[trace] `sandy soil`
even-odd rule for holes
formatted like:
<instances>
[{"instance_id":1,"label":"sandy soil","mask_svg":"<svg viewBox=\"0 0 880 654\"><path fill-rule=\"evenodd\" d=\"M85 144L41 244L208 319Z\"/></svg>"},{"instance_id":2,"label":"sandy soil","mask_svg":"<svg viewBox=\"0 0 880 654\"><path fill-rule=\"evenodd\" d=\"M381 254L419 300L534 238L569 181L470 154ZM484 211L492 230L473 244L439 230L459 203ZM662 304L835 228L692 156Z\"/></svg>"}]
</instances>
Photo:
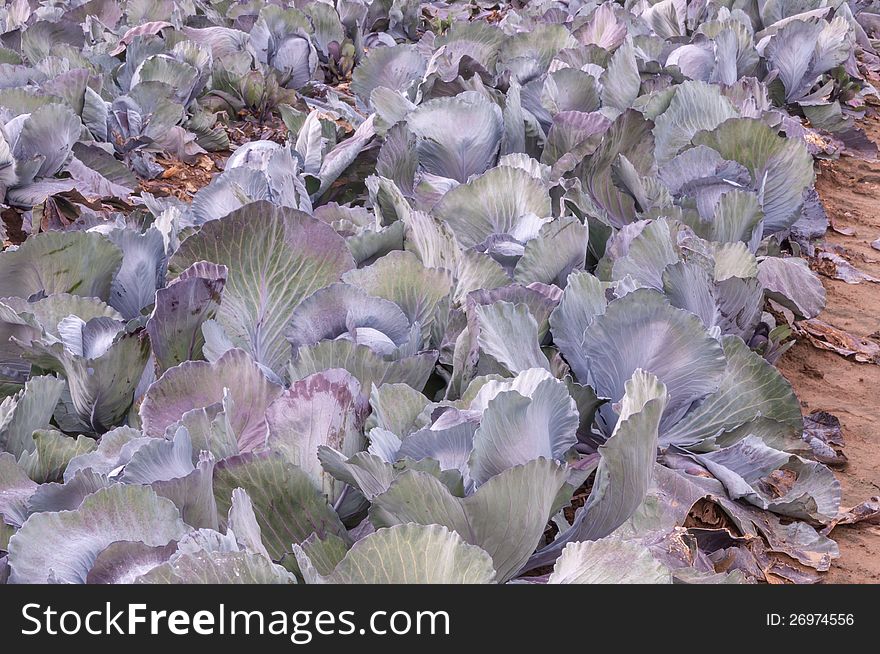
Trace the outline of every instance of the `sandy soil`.
<instances>
[{"instance_id":1,"label":"sandy soil","mask_svg":"<svg viewBox=\"0 0 880 654\"><path fill-rule=\"evenodd\" d=\"M872 496L880 495L880 365L856 362L832 352L820 350L803 340L784 355L779 364L781 370L793 385L806 413L822 409L834 414L840 419L846 441L844 451L850 461L838 474L842 486L844 507L852 506ZM834 226L826 235L826 250L835 251L864 273L880 278L880 252L870 244L880 238L880 163L845 157L833 162L821 161L816 189ZM827 293L827 306L819 319L859 337L880 342L880 283L866 281L852 284L822 276ZM841 557L824 579L824 583L880 583L880 527L862 524L838 527L830 534L840 545ZM866 119L863 126L874 141L880 144L880 116Z\"/></svg>"}]
</instances>

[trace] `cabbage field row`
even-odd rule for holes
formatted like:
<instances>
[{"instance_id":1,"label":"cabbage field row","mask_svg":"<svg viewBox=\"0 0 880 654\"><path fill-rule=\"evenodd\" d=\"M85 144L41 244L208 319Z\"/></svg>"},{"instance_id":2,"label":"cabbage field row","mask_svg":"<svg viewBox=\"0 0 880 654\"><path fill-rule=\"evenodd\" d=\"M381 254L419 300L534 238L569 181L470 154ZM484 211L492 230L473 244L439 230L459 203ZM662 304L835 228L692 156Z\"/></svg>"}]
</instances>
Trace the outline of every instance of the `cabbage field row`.
<instances>
[{"instance_id":1,"label":"cabbage field row","mask_svg":"<svg viewBox=\"0 0 880 654\"><path fill-rule=\"evenodd\" d=\"M792 325L823 309L824 287L802 257L826 228L814 185L814 158L871 147L854 122L874 91L864 77L878 59L865 29L878 16L841 0L414 1L410 0L9 0L0 9L0 380L0 579L9 583L736 583L814 580L839 554L827 532L840 512L840 484L803 437L802 406L774 364L792 342ZM217 167L190 189L173 186L176 173Z\"/></svg>"}]
</instances>

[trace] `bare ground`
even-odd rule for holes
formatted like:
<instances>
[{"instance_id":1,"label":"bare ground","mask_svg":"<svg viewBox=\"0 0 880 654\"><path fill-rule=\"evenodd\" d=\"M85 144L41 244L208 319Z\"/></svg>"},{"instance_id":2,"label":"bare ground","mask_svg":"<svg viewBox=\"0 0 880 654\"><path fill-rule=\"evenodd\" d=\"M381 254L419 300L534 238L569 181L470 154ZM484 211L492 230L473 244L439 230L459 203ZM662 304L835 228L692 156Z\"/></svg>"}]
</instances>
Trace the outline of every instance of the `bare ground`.
<instances>
[{"instance_id":1,"label":"bare ground","mask_svg":"<svg viewBox=\"0 0 880 654\"><path fill-rule=\"evenodd\" d=\"M880 364L860 363L833 352L818 349L802 338L780 361L780 369L792 384L801 402L805 414L817 410L826 410L840 419L846 441L845 452L850 463L837 474L842 486L843 506L847 508L880 493ZM870 244L880 238L880 163L845 157L833 162L822 161L816 187L834 228L827 231L825 248L842 256L861 271L880 279L880 252ZM818 319L857 337L880 343L880 283L865 281L854 284L822 276L827 294L827 307ZM836 527L831 535L840 545L841 557L823 579L824 583L880 583L880 526L861 523ZM866 118L863 127L871 139L880 144L880 116Z\"/></svg>"}]
</instances>

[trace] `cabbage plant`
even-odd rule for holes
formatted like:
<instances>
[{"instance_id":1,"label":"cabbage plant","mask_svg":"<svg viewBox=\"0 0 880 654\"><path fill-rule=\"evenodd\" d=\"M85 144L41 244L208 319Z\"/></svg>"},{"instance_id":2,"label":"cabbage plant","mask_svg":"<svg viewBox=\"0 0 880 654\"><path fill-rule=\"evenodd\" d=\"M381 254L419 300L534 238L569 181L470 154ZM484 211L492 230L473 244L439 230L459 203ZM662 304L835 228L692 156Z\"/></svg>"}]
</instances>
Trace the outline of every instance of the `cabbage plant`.
<instances>
[{"instance_id":1,"label":"cabbage plant","mask_svg":"<svg viewBox=\"0 0 880 654\"><path fill-rule=\"evenodd\" d=\"M818 316L825 302L822 284L799 255L825 230L814 186L814 157L870 148L855 121L873 90L858 62L877 56L867 35L874 16L848 3L596 2L501 3L493 21L453 3L432 14L409 2L227 3L220 0L104 3L58 0L47 6L20 2L0 10L0 206L26 238L0 251L0 581L12 583L716 583L814 578L839 555L827 531L840 513L840 484L804 442L800 402L774 363L791 342L787 324ZM202 164L210 152L210 180L171 196L161 181ZM688 517L694 507L723 519L697 528Z\"/></svg>"}]
</instances>

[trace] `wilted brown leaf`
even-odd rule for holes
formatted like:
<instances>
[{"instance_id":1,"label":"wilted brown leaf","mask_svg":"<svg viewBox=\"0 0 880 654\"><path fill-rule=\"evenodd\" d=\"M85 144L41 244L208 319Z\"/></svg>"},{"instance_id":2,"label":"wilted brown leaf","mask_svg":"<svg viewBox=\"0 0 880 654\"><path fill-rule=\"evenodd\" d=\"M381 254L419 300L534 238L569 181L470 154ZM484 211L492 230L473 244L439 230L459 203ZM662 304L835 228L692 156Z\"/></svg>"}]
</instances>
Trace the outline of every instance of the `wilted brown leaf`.
<instances>
[{"instance_id":1,"label":"wilted brown leaf","mask_svg":"<svg viewBox=\"0 0 880 654\"><path fill-rule=\"evenodd\" d=\"M880 343L866 338L860 338L817 319L808 319L794 324L794 328L797 333L805 338L813 345L818 348L833 351L845 357L851 357L856 361L863 363L880 363Z\"/></svg>"}]
</instances>

